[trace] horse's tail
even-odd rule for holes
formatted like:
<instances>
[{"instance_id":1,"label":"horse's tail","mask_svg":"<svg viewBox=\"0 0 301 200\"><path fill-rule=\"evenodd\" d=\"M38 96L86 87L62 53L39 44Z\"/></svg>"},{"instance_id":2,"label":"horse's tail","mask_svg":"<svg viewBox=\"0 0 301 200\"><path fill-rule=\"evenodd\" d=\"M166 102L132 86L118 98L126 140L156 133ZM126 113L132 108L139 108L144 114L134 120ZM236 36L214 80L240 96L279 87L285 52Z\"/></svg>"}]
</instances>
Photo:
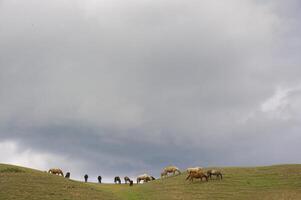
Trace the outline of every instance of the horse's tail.
<instances>
[{"instance_id":1,"label":"horse's tail","mask_svg":"<svg viewBox=\"0 0 301 200\"><path fill-rule=\"evenodd\" d=\"M223 178L222 173L220 173L220 176L222 180Z\"/></svg>"},{"instance_id":2,"label":"horse's tail","mask_svg":"<svg viewBox=\"0 0 301 200\"><path fill-rule=\"evenodd\" d=\"M178 169L175 170L180 174L181 174L181 171Z\"/></svg>"}]
</instances>

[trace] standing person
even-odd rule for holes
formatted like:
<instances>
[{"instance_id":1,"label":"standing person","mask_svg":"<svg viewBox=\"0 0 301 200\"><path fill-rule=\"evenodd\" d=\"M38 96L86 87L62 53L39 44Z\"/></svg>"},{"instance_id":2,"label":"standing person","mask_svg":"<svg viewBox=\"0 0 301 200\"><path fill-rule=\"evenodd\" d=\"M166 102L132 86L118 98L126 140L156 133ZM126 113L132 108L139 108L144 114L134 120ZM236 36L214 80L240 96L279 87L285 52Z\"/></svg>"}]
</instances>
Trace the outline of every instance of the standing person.
<instances>
[{"instance_id":1,"label":"standing person","mask_svg":"<svg viewBox=\"0 0 301 200\"><path fill-rule=\"evenodd\" d=\"M86 183L88 181L88 177L87 173L84 177Z\"/></svg>"},{"instance_id":2,"label":"standing person","mask_svg":"<svg viewBox=\"0 0 301 200\"><path fill-rule=\"evenodd\" d=\"M101 183L102 179L102 177L100 176L98 176L98 182Z\"/></svg>"}]
</instances>

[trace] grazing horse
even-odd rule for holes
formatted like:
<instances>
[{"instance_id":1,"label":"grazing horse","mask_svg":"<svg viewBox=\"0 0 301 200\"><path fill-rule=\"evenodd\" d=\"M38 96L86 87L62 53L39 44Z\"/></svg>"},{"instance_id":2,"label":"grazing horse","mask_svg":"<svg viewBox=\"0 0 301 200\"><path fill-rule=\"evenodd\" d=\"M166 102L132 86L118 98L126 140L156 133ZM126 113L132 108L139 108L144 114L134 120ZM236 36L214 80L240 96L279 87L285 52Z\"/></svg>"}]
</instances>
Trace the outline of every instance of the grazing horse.
<instances>
[{"instance_id":1,"label":"grazing horse","mask_svg":"<svg viewBox=\"0 0 301 200\"><path fill-rule=\"evenodd\" d=\"M208 176L204 173L202 171L198 171L196 172L190 172L186 178L186 180L189 180L193 182L193 180L194 178L199 179L201 179L201 182L203 178L207 179L205 180L208 181Z\"/></svg>"},{"instance_id":2,"label":"grazing horse","mask_svg":"<svg viewBox=\"0 0 301 200\"><path fill-rule=\"evenodd\" d=\"M180 169L175 166L169 166L164 168L162 173L163 173L164 176L166 176L170 173L173 173L171 174L175 175L177 171L178 174L181 174ZM162 174L161 175L162 177Z\"/></svg>"},{"instance_id":3,"label":"grazing horse","mask_svg":"<svg viewBox=\"0 0 301 200\"><path fill-rule=\"evenodd\" d=\"M47 172L52 174L64 176L63 171L62 170L57 168L58 169L52 168L54 169L51 169Z\"/></svg>"},{"instance_id":4,"label":"grazing horse","mask_svg":"<svg viewBox=\"0 0 301 200\"><path fill-rule=\"evenodd\" d=\"M130 180L130 184L128 185L133 186L133 180Z\"/></svg>"},{"instance_id":5,"label":"grazing horse","mask_svg":"<svg viewBox=\"0 0 301 200\"><path fill-rule=\"evenodd\" d=\"M164 172L161 172L161 178L167 177L168 173L166 171L162 171Z\"/></svg>"},{"instance_id":6,"label":"grazing horse","mask_svg":"<svg viewBox=\"0 0 301 200\"><path fill-rule=\"evenodd\" d=\"M86 173L84 176L85 182L89 181L88 180L88 175Z\"/></svg>"},{"instance_id":7,"label":"grazing horse","mask_svg":"<svg viewBox=\"0 0 301 200\"><path fill-rule=\"evenodd\" d=\"M187 168L187 173L189 174L191 172L196 172L201 171L204 169L201 167L193 167L191 168Z\"/></svg>"},{"instance_id":8,"label":"grazing horse","mask_svg":"<svg viewBox=\"0 0 301 200\"><path fill-rule=\"evenodd\" d=\"M67 172L65 176L65 178L68 178L69 180L70 176L70 172Z\"/></svg>"},{"instance_id":9,"label":"grazing horse","mask_svg":"<svg viewBox=\"0 0 301 200\"><path fill-rule=\"evenodd\" d=\"M142 181L147 182L148 182L152 180L154 180L156 179L152 176L145 174L143 174L137 177L137 184L141 182L140 181L144 180Z\"/></svg>"},{"instance_id":10,"label":"grazing horse","mask_svg":"<svg viewBox=\"0 0 301 200\"><path fill-rule=\"evenodd\" d=\"M127 176L124 177L125 184L127 184L128 181L130 184L131 179Z\"/></svg>"},{"instance_id":11,"label":"grazing horse","mask_svg":"<svg viewBox=\"0 0 301 200\"><path fill-rule=\"evenodd\" d=\"M116 185L117 181L120 185L121 184L121 180L119 176L117 176L114 178L114 182Z\"/></svg>"},{"instance_id":12,"label":"grazing horse","mask_svg":"<svg viewBox=\"0 0 301 200\"><path fill-rule=\"evenodd\" d=\"M216 179L220 178L220 179L224 178L222 177L222 173L218 170L209 170L207 171L207 175L211 180L213 175L216 176Z\"/></svg>"},{"instance_id":13,"label":"grazing horse","mask_svg":"<svg viewBox=\"0 0 301 200\"><path fill-rule=\"evenodd\" d=\"M102 179L102 177L100 176L98 176L98 182L101 183Z\"/></svg>"}]
</instances>

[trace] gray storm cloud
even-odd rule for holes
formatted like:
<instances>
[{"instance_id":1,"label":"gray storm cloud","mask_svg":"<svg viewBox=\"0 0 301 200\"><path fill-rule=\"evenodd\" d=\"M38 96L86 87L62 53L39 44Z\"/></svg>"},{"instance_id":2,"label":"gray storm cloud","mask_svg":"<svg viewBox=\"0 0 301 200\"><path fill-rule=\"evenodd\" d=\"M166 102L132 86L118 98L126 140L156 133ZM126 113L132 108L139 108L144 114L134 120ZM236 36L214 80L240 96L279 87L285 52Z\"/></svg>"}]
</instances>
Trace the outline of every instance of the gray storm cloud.
<instances>
[{"instance_id":1,"label":"gray storm cloud","mask_svg":"<svg viewBox=\"0 0 301 200\"><path fill-rule=\"evenodd\" d=\"M38 168L47 168L58 165L74 172L77 179L84 173L95 175L102 173L109 178L119 173L133 176L147 171L156 174L164 165L175 164L183 168L194 165L254 165L301 161L298 155L300 148L298 144L301 112L299 104L300 94L300 37L300 3L296 1L277 1L235 0L225 1L164 1L137 0L69 1L5 0L0 2L0 141L4 152L12 152L0 157L0 162L16 163Z\"/></svg>"}]
</instances>

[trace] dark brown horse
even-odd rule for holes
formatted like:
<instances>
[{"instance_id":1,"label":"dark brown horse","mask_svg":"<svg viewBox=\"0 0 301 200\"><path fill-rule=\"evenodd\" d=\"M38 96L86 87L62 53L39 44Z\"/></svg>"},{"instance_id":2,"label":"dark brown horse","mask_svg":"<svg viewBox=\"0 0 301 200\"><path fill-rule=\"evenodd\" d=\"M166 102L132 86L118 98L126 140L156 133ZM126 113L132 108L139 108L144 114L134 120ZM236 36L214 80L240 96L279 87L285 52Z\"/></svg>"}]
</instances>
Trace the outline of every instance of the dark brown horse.
<instances>
[{"instance_id":1,"label":"dark brown horse","mask_svg":"<svg viewBox=\"0 0 301 200\"><path fill-rule=\"evenodd\" d=\"M65 178L68 178L69 180L70 176L70 172L67 172L65 176Z\"/></svg>"},{"instance_id":2,"label":"dark brown horse","mask_svg":"<svg viewBox=\"0 0 301 200\"><path fill-rule=\"evenodd\" d=\"M127 184L129 182L130 184L131 179L127 176L124 177L125 184Z\"/></svg>"},{"instance_id":3,"label":"dark brown horse","mask_svg":"<svg viewBox=\"0 0 301 200\"><path fill-rule=\"evenodd\" d=\"M121 180L119 176L117 176L114 178L114 182L116 185L117 181L120 185L121 184Z\"/></svg>"}]
</instances>

